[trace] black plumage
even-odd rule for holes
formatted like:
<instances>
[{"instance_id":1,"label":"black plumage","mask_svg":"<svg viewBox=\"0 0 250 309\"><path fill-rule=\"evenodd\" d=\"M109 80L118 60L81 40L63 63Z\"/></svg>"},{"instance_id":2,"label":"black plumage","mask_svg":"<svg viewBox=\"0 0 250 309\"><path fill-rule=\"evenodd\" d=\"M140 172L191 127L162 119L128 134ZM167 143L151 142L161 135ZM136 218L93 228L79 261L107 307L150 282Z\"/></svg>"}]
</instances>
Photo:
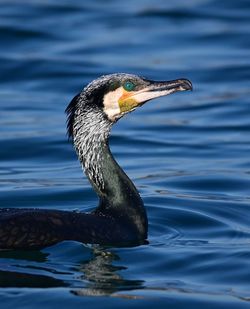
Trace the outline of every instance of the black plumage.
<instances>
[{"instance_id":1,"label":"black plumage","mask_svg":"<svg viewBox=\"0 0 250 309\"><path fill-rule=\"evenodd\" d=\"M125 114L153 98L179 91L192 89L192 83L185 79L163 82L156 82L131 74L120 73L103 76L93 81L77 95L73 98L66 110L67 116L67 126L68 136L72 140L81 164L94 189L99 197L99 205L93 212L89 213L54 210L28 209L0 209L0 249L36 249L51 245L64 240L74 240L86 243L95 243L105 245L117 245L122 246L144 244L147 238L148 226L147 214L141 198L135 186L114 159L109 148L109 136L112 125Z\"/></svg>"}]
</instances>

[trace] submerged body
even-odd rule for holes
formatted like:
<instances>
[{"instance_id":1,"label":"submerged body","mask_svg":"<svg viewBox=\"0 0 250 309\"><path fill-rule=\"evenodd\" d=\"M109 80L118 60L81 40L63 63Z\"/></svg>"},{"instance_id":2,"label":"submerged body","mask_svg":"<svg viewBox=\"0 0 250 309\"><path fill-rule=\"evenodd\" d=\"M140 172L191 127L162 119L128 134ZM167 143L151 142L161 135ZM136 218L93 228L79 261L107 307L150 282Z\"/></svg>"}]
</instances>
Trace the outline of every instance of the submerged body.
<instances>
[{"instance_id":1,"label":"submerged body","mask_svg":"<svg viewBox=\"0 0 250 309\"><path fill-rule=\"evenodd\" d=\"M114 123L125 114L132 111L151 99L178 91L191 90L192 86L189 80L184 79L162 82L156 82L134 75L121 73L103 76L89 84L84 90L73 99L66 110L68 117L68 133L73 142L76 151L81 164L94 189L99 197L99 206L91 213L76 212L53 210L29 209L0 209L0 249L29 249L40 248L54 244L64 240L73 240L85 243L108 245L138 245L144 243L147 238L148 225L147 216L142 200L135 186L114 159L110 151L108 141L111 128Z\"/></svg>"},{"instance_id":2,"label":"submerged body","mask_svg":"<svg viewBox=\"0 0 250 309\"><path fill-rule=\"evenodd\" d=\"M126 218L120 218L117 220L111 216L104 216L96 214L55 210L30 209L6 209L4 208L0 210L0 249L38 249L55 244L62 241L68 240L72 240L90 244L113 245L121 246L134 245L138 245L145 242L146 235L136 238L138 233L133 224L127 221Z\"/></svg>"}]
</instances>

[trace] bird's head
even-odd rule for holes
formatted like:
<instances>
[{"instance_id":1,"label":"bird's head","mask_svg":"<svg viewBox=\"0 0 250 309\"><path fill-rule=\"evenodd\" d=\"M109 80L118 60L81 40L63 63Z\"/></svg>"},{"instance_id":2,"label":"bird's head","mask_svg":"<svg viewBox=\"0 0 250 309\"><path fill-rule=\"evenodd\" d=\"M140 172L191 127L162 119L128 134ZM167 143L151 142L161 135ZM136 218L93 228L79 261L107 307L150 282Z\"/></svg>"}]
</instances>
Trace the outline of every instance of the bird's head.
<instances>
[{"instance_id":1,"label":"bird's head","mask_svg":"<svg viewBox=\"0 0 250 309\"><path fill-rule=\"evenodd\" d=\"M150 80L131 74L120 73L118 74L112 74L103 76L94 81L87 86L84 91L89 92L96 100L92 101L98 103L110 121L114 122L125 114L134 110L146 102L154 98L167 95L179 91L192 90L192 85L190 81L186 79L181 79L169 81L164 81L158 82Z\"/></svg>"},{"instance_id":2,"label":"bird's head","mask_svg":"<svg viewBox=\"0 0 250 309\"><path fill-rule=\"evenodd\" d=\"M107 119L113 123L115 122L124 115L134 110L148 101L161 96L165 96L178 91L192 90L192 83L186 79L181 79L166 81L152 81L136 75L121 73L115 73L117 74L104 75L93 81L83 89L83 90L79 95L74 98L66 110L69 115L69 125L70 125L76 106L80 107L82 103L85 108L98 108L107 118Z\"/></svg>"}]
</instances>

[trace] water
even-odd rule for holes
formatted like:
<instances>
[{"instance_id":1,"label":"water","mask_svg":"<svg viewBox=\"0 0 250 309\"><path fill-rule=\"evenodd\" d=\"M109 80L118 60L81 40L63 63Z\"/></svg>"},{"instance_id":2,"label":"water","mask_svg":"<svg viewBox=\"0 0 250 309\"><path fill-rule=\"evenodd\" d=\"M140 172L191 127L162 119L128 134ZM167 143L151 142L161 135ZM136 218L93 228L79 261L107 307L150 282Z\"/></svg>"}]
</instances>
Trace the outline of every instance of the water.
<instances>
[{"instance_id":1,"label":"water","mask_svg":"<svg viewBox=\"0 0 250 309\"><path fill-rule=\"evenodd\" d=\"M132 1L28 0L22 1L0 0L0 35L1 39L0 60L0 134L0 207L34 207L72 210L79 209L88 211L97 205L97 198L82 173L71 145L66 138L64 109L73 96L87 83L102 74L114 72L136 73L158 80L186 77L193 81L194 89L192 93L179 93L153 101L124 118L113 128L111 144L114 155L139 189L147 208L149 220L149 245L130 248L94 249L75 242L66 242L38 251L0 252L0 290L1 308L47 308L76 306L88 308L139 308L150 308L155 305L159 308L249 308L250 292L250 104L250 39L250 4L248 0L228 1L197 0L187 1L160 1L147 0Z\"/></svg>"}]
</instances>

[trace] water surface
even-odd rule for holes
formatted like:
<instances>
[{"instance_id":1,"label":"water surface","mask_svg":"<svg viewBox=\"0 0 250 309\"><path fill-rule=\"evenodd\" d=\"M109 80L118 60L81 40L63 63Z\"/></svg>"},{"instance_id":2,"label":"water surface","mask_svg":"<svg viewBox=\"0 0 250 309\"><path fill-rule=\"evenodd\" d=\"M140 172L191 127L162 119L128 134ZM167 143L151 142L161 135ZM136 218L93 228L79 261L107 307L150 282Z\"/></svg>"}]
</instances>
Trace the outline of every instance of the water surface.
<instances>
[{"instance_id":1,"label":"water surface","mask_svg":"<svg viewBox=\"0 0 250 309\"><path fill-rule=\"evenodd\" d=\"M82 173L71 145L66 138L64 110L71 99L87 83L100 75L115 72L133 73L160 80L184 77L191 79L195 90L191 93L179 93L155 100L125 117L113 128L111 140L112 151L118 161L138 187L147 208L149 220L149 244L132 248L91 248L76 242L66 242L38 251L0 252L0 290L1 308L47 308L76 306L87 307L151 308L156 305L160 308L222 308L249 308L250 292L250 130L250 57L250 4L245 0L231 1L194 0L190 1L131 1L83 1L27 0L23 1L1 0L0 5L0 65L1 69L0 80L0 207L33 207L71 210L76 209L88 211L97 205L97 198Z\"/></svg>"}]
</instances>

